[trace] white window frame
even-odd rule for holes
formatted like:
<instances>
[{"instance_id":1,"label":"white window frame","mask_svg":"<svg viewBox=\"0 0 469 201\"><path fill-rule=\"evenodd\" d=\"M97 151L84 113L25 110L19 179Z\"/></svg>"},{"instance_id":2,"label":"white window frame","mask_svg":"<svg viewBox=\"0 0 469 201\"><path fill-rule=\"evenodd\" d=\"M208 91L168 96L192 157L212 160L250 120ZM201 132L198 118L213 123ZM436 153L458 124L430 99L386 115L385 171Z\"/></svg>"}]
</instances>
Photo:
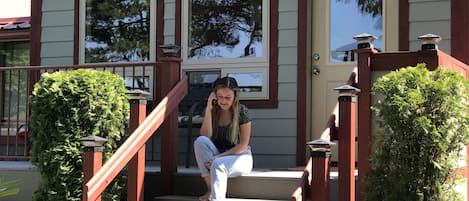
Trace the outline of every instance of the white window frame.
<instances>
[{"instance_id":1,"label":"white window frame","mask_svg":"<svg viewBox=\"0 0 469 201\"><path fill-rule=\"evenodd\" d=\"M189 16L189 0L182 0L182 13L183 11L182 26L181 42L182 48L181 54L182 60L181 69L181 75L186 71L221 71L221 77L225 76L229 73L241 73L258 72L262 73L263 80L262 87L262 92L244 92L239 95L242 100L265 100L269 99L269 73L270 41L269 37L270 26L270 22L269 18L270 14L270 0L262 0L262 44L263 48L262 53L262 57L246 58L226 58L208 59L192 60L188 59L188 54L189 22L188 18Z\"/></svg>"},{"instance_id":2,"label":"white window frame","mask_svg":"<svg viewBox=\"0 0 469 201\"><path fill-rule=\"evenodd\" d=\"M80 0L79 9L80 13L79 14L79 49L78 60L79 64L85 64L85 41L86 27L85 23L86 19L86 0ZM149 44L150 56L149 61L152 62L156 61L156 46L150 44L156 44L156 12L157 8L156 7L156 0L150 0L150 29Z\"/></svg>"}]
</instances>

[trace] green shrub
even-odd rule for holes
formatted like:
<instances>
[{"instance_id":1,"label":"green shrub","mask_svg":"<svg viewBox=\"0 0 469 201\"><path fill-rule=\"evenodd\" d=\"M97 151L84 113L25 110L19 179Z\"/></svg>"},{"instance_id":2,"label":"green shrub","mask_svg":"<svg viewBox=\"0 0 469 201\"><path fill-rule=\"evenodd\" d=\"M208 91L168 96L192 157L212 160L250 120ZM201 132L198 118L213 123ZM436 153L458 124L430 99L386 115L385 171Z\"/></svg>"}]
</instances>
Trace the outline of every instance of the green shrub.
<instances>
[{"instance_id":1,"label":"green shrub","mask_svg":"<svg viewBox=\"0 0 469 201\"><path fill-rule=\"evenodd\" d=\"M31 151L31 162L37 167L41 174L41 182L34 196L34 200L43 201L78 201L82 199L83 169L83 161L82 157L84 149L78 140L89 135L94 135L106 138L110 140L104 145L103 159L108 159L124 139L129 115L129 105L123 78L106 71L85 70L81 69L67 72L44 73L40 81L35 86L31 99L31 140L32 144ZM111 183L103 194L103 200L121 200L126 190L125 186L126 182L125 173L121 173L112 184Z\"/></svg>"},{"instance_id":2,"label":"green shrub","mask_svg":"<svg viewBox=\"0 0 469 201\"><path fill-rule=\"evenodd\" d=\"M434 71L427 70L424 64L420 64L415 67L408 67L388 74L380 78L374 83L372 91L383 96L372 108L376 112L381 130L378 135L374 136L373 149L371 156L371 168L370 173L366 178L366 190L365 194L366 200L373 201L377 200L388 201L402 200L406 201L429 200L462 200L461 195L456 192L454 187L460 180L453 174L460 161L464 161L461 151L469 139L468 130L469 119L467 114L468 108L467 99L469 86L467 80L462 76L454 72L440 68Z\"/></svg>"}]
</instances>

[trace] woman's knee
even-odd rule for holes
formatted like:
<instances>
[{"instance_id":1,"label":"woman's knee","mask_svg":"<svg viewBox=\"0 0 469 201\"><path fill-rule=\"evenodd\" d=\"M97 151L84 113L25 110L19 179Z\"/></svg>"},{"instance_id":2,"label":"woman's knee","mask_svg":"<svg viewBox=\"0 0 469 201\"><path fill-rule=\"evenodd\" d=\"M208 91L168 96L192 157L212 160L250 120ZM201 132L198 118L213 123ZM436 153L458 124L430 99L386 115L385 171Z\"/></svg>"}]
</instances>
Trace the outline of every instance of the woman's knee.
<instances>
[{"instance_id":1,"label":"woman's knee","mask_svg":"<svg viewBox=\"0 0 469 201\"><path fill-rule=\"evenodd\" d=\"M225 162L222 158L218 158L214 160L211 163L211 171L226 172L226 166Z\"/></svg>"},{"instance_id":2,"label":"woman's knee","mask_svg":"<svg viewBox=\"0 0 469 201\"><path fill-rule=\"evenodd\" d=\"M194 142L194 147L197 147L201 145L206 144L209 142L210 142L210 138L209 138L206 136L199 136Z\"/></svg>"}]
</instances>

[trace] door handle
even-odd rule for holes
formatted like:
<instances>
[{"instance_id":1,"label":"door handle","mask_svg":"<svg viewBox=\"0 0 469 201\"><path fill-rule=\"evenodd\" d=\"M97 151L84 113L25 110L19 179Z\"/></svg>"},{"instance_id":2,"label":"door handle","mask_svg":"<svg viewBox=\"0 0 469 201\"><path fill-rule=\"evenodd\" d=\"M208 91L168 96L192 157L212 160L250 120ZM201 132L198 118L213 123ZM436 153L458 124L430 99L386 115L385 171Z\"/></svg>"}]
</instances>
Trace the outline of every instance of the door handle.
<instances>
[{"instance_id":1,"label":"door handle","mask_svg":"<svg viewBox=\"0 0 469 201\"><path fill-rule=\"evenodd\" d=\"M311 69L313 70L310 72L314 75L316 75L316 76L320 74L320 70L317 66L313 66Z\"/></svg>"}]
</instances>

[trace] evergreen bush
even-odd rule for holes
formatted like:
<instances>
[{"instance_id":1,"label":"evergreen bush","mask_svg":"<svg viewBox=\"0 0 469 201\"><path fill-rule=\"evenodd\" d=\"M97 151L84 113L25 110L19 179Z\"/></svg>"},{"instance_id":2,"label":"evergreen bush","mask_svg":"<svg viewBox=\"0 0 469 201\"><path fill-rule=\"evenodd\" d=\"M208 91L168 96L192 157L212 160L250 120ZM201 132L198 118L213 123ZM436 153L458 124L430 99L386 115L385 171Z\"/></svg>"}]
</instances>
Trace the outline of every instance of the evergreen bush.
<instances>
[{"instance_id":1,"label":"evergreen bush","mask_svg":"<svg viewBox=\"0 0 469 201\"><path fill-rule=\"evenodd\" d=\"M106 71L100 71L79 69L81 70L55 72L51 74L45 73L35 87L31 99L31 139L32 145L30 153L32 162L38 169L41 175L41 183L35 192L33 200L42 201L82 201L83 167L83 161L82 157L84 148L78 140L89 135L94 135L109 139L104 146L103 156L104 160L110 157L124 139L129 115L129 104L123 79L119 76ZM126 192L126 173L121 173L107 188L102 195L102 200L123 200Z\"/></svg>"},{"instance_id":2,"label":"evergreen bush","mask_svg":"<svg viewBox=\"0 0 469 201\"><path fill-rule=\"evenodd\" d=\"M461 153L469 138L468 129L469 122L467 98L469 90L468 81L461 75L442 68L432 71L427 70L425 64L419 64L415 67L408 67L390 73L378 79L372 87L372 91L383 98L371 107L377 114L381 132L373 138L373 150L371 156L371 169L366 178L366 187L365 198L369 201L394 201L398 200L411 201L423 200L428 201L453 200L462 200L462 196L456 192L455 187L460 181L454 171L460 167L458 163L465 160Z\"/></svg>"}]
</instances>

